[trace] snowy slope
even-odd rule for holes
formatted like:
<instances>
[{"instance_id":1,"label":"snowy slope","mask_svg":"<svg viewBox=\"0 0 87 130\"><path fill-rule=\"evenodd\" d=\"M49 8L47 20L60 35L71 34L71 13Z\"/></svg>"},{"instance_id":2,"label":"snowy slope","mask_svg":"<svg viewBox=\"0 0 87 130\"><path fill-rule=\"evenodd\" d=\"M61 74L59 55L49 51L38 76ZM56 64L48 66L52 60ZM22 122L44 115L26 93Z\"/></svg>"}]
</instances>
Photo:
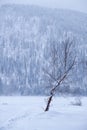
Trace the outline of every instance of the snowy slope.
<instances>
[{"instance_id":1,"label":"snowy slope","mask_svg":"<svg viewBox=\"0 0 87 130\"><path fill-rule=\"evenodd\" d=\"M69 98L55 97L52 104L51 108L49 112L44 112L43 110L46 104L45 105L45 101L46 97L0 97L0 130L59 130L87 130L87 98L82 98L82 106L74 106L69 103L75 99L73 98Z\"/></svg>"},{"instance_id":2,"label":"snowy slope","mask_svg":"<svg viewBox=\"0 0 87 130\"><path fill-rule=\"evenodd\" d=\"M77 61L76 67L73 73L72 78L73 76L72 83L72 84L68 83L69 89L68 87L67 93L78 94L87 95L87 40L87 14L79 12L69 10L55 9L44 8L36 6L10 4L4 5L0 6L0 95L42 95L50 93L46 89L46 88L51 86L46 75L43 71L43 68L47 69L48 68L52 67L50 63L51 55L50 56L51 49L50 51L51 46L54 46L54 42L58 47L60 43L60 41L64 40L64 37L63 37L65 33L71 34L71 38L72 36L76 45L72 48L75 52L76 57ZM59 48L58 52L61 54L62 49L60 50ZM66 90L60 90L63 92Z\"/></svg>"}]
</instances>

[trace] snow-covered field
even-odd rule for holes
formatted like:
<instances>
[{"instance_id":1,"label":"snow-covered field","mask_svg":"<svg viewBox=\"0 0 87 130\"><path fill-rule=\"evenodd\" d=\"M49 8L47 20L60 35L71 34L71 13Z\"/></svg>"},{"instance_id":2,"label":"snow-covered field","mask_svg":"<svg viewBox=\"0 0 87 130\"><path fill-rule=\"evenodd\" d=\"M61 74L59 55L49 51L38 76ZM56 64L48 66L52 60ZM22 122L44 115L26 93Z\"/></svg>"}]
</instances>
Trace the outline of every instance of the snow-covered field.
<instances>
[{"instance_id":1,"label":"snow-covered field","mask_svg":"<svg viewBox=\"0 0 87 130\"><path fill-rule=\"evenodd\" d=\"M87 130L87 99L86 97L82 98L82 106L79 106L71 105L71 102L75 100L74 99L73 97L68 97L67 98L61 97L56 97L54 98L49 112L44 112L44 108L46 104L45 99L48 99L45 97L0 97L0 130Z\"/></svg>"}]
</instances>

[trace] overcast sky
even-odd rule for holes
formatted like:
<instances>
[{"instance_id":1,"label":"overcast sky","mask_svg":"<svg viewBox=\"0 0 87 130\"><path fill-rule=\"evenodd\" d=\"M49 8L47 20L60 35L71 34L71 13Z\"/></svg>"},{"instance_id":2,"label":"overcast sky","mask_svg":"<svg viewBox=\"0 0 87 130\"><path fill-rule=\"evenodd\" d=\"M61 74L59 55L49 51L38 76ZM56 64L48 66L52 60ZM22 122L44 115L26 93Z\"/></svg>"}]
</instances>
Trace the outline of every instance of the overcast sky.
<instances>
[{"instance_id":1,"label":"overcast sky","mask_svg":"<svg viewBox=\"0 0 87 130\"><path fill-rule=\"evenodd\" d=\"M53 8L63 8L66 9L64 8L76 10L78 11L85 12L87 13L87 0L0 0L0 5L8 3L12 3L25 4L36 5L48 7Z\"/></svg>"}]
</instances>

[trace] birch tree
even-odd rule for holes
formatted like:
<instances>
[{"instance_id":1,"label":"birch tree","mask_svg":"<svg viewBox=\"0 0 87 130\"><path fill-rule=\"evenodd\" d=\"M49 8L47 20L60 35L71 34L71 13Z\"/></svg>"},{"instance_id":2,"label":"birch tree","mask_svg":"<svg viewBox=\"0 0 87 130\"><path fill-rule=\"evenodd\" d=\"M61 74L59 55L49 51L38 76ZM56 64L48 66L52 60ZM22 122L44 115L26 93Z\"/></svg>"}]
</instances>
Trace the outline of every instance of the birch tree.
<instances>
[{"instance_id":1,"label":"birch tree","mask_svg":"<svg viewBox=\"0 0 87 130\"><path fill-rule=\"evenodd\" d=\"M49 91L49 98L48 98L46 106L45 111L48 111L50 107L50 105L55 94L56 94L57 90L61 85L62 84L63 84L70 75L70 73L74 67L76 62L76 58L74 49L75 47L74 40L70 35L69 37L68 33L64 36L63 40L58 43L53 42L55 43L53 44L52 44L51 48L51 52L50 56L51 60L49 70L44 69L44 71L49 77L53 81L53 85L52 85L50 90Z\"/></svg>"}]
</instances>

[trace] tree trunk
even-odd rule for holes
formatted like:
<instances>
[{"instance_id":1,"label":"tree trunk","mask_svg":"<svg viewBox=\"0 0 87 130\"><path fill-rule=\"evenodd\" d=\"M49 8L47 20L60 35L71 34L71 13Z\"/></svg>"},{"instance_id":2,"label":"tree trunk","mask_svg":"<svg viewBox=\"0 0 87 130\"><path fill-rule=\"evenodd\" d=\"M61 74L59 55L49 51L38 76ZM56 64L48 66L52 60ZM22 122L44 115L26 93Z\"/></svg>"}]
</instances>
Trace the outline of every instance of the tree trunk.
<instances>
[{"instance_id":1,"label":"tree trunk","mask_svg":"<svg viewBox=\"0 0 87 130\"><path fill-rule=\"evenodd\" d=\"M53 96L53 95L52 93L48 100L47 105L45 109L45 113L47 111L49 111L50 106Z\"/></svg>"}]
</instances>

